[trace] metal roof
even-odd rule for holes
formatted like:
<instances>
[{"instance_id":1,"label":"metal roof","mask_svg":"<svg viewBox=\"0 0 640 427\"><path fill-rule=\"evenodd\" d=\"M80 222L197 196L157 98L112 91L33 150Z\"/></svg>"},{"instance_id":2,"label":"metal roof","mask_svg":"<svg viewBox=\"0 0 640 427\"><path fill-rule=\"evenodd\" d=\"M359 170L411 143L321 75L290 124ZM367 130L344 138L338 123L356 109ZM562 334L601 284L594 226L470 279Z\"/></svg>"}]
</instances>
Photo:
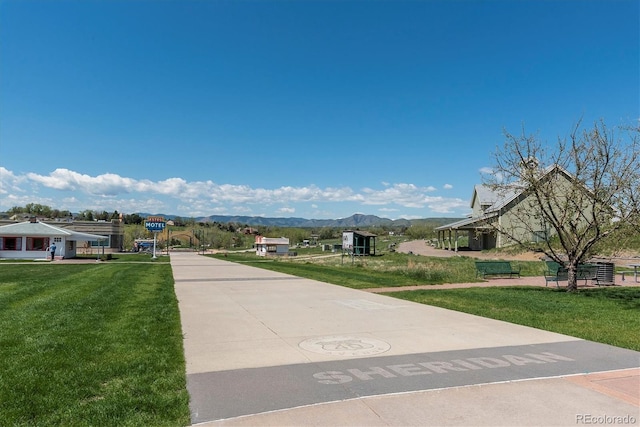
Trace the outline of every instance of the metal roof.
<instances>
[{"instance_id":1,"label":"metal roof","mask_svg":"<svg viewBox=\"0 0 640 427\"><path fill-rule=\"evenodd\" d=\"M480 184L474 185L475 196L479 201L481 205L493 205L498 198L498 195L489 188L488 186Z\"/></svg>"},{"instance_id":2,"label":"metal roof","mask_svg":"<svg viewBox=\"0 0 640 427\"><path fill-rule=\"evenodd\" d=\"M353 233L354 235L358 235L364 237L377 237L377 235L366 231L354 230L346 230L342 232L345 233Z\"/></svg>"},{"instance_id":3,"label":"metal roof","mask_svg":"<svg viewBox=\"0 0 640 427\"><path fill-rule=\"evenodd\" d=\"M289 245L289 238L284 237L276 238L260 236L256 236L256 240L255 240L257 244L266 244L285 245Z\"/></svg>"},{"instance_id":4,"label":"metal roof","mask_svg":"<svg viewBox=\"0 0 640 427\"><path fill-rule=\"evenodd\" d=\"M491 212L500 210L514 200L528 189L529 185L528 183L520 181L516 181L499 193L496 193L497 197L496 201L493 204L486 212ZM573 175L559 165L551 165L540 171L538 178L540 180L545 178L552 173L558 172L562 174L568 179L573 180Z\"/></svg>"},{"instance_id":5,"label":"metal roof","mask_svg":"<svg viewBox=\"0 0 640 427\"><path fill-rule=\"evenodd\" d=\"M500 192L494 191L485 185L479 184L474 187L475 196L479 201L481 206L490 206L485 210L488 212L496 211L503 207L524 191L524 187L521 188L516 185L512 188L506 189Z\"/></svg>"},{"instance_id":6,"label":"metal roof","mask_svg":"<svg viewBox=\"0 0 640 427\"><path fill-rule=\"evenodd\" d=\"M492 213L477 217L468 218L452 223L448 224L435 228L436 231L446 230L453 229L473 229L486 228L488 227L483 225L471 226L474 224L483 222L488 219L496 216L498 213Z\"/></svg>"}]
</instances>

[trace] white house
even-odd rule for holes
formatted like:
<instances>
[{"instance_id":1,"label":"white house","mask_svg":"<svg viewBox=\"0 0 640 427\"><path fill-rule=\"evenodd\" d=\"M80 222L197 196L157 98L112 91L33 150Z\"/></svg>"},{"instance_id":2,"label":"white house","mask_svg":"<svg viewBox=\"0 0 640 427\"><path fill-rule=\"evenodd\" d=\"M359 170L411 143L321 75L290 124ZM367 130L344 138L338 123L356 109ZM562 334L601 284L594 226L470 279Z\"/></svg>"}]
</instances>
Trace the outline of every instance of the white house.
<instances>
[{"instance_id":1,"label":"white house","mask_svg":"<svg viewBox=\"0 0 640 427\"><path fill-rule=\"evenodd\" d=\"M255 241L256 255L261 256L286 255L289 253L289 239L284 237L278 238L272 238L260 236L256 236Z\"/></svg>"},{"instance_id":2,"label":"white house","mask_svg":"<svg viewBox=\"0 0 640 427\"><path fill-rule=\"evenodd\" d=\"M76 232L108 237L107 241L87 241L82 244L78 244L78 253L88 252L93 254L97 251L108 253L116 253L124 250L124 222L120 219L115 219L108 221L81 221L66 219L55 219L31 217L23 217L19 220L8 220L0 219L0 226L15 224L26 221L35 220L60 228Z\"/></svg>"},{"instance_id":3,"label":"white house","mask_svg":"<svg viewBox=\"0 0 640 427\"><path fill-rule=\"evenodd\" d=\"M23 259L47 259L50 255L48 249L53 242L56 246L56 259L71 258L75 257L78 242L85 242L106 241L108 237L60 228L34 220L23 222L0 226L0 258Z\"/></svg>"}]
</instances>

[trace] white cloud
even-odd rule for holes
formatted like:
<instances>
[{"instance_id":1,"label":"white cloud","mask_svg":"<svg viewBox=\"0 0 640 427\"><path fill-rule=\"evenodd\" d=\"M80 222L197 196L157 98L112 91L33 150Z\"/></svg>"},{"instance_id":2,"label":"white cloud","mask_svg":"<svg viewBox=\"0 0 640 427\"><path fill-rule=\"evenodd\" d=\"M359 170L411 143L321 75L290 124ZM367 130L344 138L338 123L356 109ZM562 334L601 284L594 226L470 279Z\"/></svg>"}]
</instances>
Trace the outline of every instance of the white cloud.
<instances>
[{"instance_id":1,"label":"white cloud","mask_svg":"<svg viewBox=\"0 0 640 427\"><path fill-rule=\"evenodd\" d=\"M448 190L453 188L453 185L449 184L444 184L443 189Z\"/></svg>"},{"instance_id":2,"label":"white cloud","mask_svg":"<svg viewBox=\"0 0 640 427\"><path fill-rule=\"evenodd\" d=\"M461 199L444 199L440 198L432 201L428 204L429 209L435 213L446 214L451 214L458 211L470 211L469 202L465 201ZM459 216L464 216L464 214Z\"/></svg>"},{"instance_id":3,"label":"white cloud","mask_svg":"<svg viewBox=\"0 0 640 427\"><path fill-rule=\"evenodd\" d=\"M447 198L431 195L438 190L432 186L421 187L408 183L382 183L380 188L364 188L356 190L349 187L285 186L273 189L251 187L247 185L219 184L212 181L196 181L190 182L178 177L173 177L158 181L132 179L109 173L92 176L61 168L56 169L48 175L32 173L18 175L0 166L0 209L7 209L13 206L23 206L29 203L38 203L73 211L89 209L103 211L166 213L184 216L202 216L214 214L229 215L255 215L255 209L272 212L267 217L276 213L289 215L295 212L303 212L308 215L318 211L320 204L335 204L357 210L365 206L378 205L381 212L393 212L405 216L403 209L424 210L418 213L411 212L411 216L426 217L430 212L452 214L461 209L467 209L467 201L455 198ZM334 207L327 206L321 211L328 215ZM447 184L445 188L453 188Z\"/></svg>"},{"instance_id":4,"label":"white cloud","mask_svg":"<svg viewBox=\"0 0 640 427\"><path fill-rule=\"evenodd\" d=\"M479 172L482 174L493 174L493 169L490 167L483 167L479 169Z\"/></svg>"},{"instance_id":5,"label":"white cloud","mask_svg":"<svg viewBox=\"0 0 640 427\"><path fill-rule=\"evenodd\" d=\"M479 172L483 175L494 175L495 177L498 181L502 181L503 177L502 173L493 171L493 168L488 167L484 167L479 170Z\"/></svg>"},{"instance_id":6,"label":"white cloud","mask_svg":"<svg viewBox=\"0 0 640 427\"><path fill-rule=\"evenodd\" d=\"M278 209L276 212L284 214L291 214L295 213L296 209L294 208L288 207L285 207Z\"/></svg>"},{"instance_id":7,"label":"white cloud","mask_svg":"<svg viewBox=\"0 0 640 427\"><path fill-rule=\"evenodd\" d=\"M7 194L15 192L24 192L19 186L24 183L26 179L23 177L19 177L15 175L10 171L5 168L0 166L0 194Z\"/></svg>"},{"instance_id":8,"label":"white cloud","mask_svg":"<svg viewBox=\"0 0 640 427\"><path fill-rule=\"evenodd\" d=\"M53 199L45 197L41 197L28 194L7 194L2 196L0 210L7 210L15 206L25 206L30 203L39 204L45 206L56 207Z\"/></svg>"},{"instance_id":9,"label":"white cloud","mask_svg":"<svg viewBox=\"0 0 640 427\"><path fill-rule=\"evenodd\" d=\"M385 205L392 203L405 207L420 208L425 206L431 198L426 194L435 191L435 188L431 186L427 187L418 187L412 184L401 183L392 185L381 191L375 190L368 188L362 189L366 196L362 203L366 205Z\"/></svg>"},{"instance_id":10,"label":"white cloud","mask_svg":"<svg viewBox=\"0 0 640 427\"><path fill-rule=\"evenodd\" d=\"M30 180L43 186L50 189L73 191L77 190L87 194L98 195L115 195L123 193L128 193L134 189L135 180L127 178L123 178L118 175L108 173L94 177L72 171L60 168L53 171L50 175L46 176L33 173L29 173L25 176Z\"/></svg>"}]
</instances>

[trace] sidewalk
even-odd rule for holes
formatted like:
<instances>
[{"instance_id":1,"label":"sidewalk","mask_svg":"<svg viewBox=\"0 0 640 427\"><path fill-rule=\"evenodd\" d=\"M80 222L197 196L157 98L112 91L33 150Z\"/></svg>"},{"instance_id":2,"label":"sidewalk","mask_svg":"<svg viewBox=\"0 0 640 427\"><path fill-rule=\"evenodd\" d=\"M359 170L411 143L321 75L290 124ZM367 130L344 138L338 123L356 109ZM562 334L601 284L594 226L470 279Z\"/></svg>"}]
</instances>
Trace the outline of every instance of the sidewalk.
<instances>
[{"instance_id":1,"label":"sidewalk","mask_svg":"<svg viewBox=\"0 0 640 427\"><path fill-rule=\"evenodd\" d=\"M376 288L364 289L364 291L376 293L383 293L424 289L430 290L443 289L456 289L474 287L496 287L519 286L548 287L554 288L559 287L554 283L547 283L543 277L538 276L532 277L510 278L493 278L480 282L427 285ZM600 286L592 284L583 280L578 280L578 289L590 289L602 287L640 287L640 282L635 282L633 278L622 281L622 277L619 273L615 278L615 285ZM559 289L566 288L566 282L560 282Z\"/></svg>"},{"instance_id":2,"label":"sidewalk","mask_svg":"<svg viewBox=\"0 0 640 427\"><path fill-rule=\"evenodd\" d=\"M534 329L387 297L187 253L170 254L182 324L193 425L291 426L436 425L587 425L593 416L624 417L637 425L640 415L640 353Z\"/></svg>"}]
</instances>

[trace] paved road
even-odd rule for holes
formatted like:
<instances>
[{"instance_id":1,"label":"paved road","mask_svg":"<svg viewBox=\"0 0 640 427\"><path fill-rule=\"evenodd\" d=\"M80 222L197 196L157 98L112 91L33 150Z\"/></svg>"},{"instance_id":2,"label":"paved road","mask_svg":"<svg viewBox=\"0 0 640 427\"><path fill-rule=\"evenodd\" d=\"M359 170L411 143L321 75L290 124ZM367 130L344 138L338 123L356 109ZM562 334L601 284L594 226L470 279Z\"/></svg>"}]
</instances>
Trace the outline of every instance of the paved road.
<instances>
[{"instance_id":1,"label":"paved road","mask_svg":"<svg viewBox=\"0 0 640 427\"><path fill-rule=\"evenodd\" d=\"M183 328L192 423L209 425L579 425L595 416L616 417L603 420L639 422L640 353L553 333L410 302L187 253L172 253L171 258Z\"/></svg>"}]
</instances>

